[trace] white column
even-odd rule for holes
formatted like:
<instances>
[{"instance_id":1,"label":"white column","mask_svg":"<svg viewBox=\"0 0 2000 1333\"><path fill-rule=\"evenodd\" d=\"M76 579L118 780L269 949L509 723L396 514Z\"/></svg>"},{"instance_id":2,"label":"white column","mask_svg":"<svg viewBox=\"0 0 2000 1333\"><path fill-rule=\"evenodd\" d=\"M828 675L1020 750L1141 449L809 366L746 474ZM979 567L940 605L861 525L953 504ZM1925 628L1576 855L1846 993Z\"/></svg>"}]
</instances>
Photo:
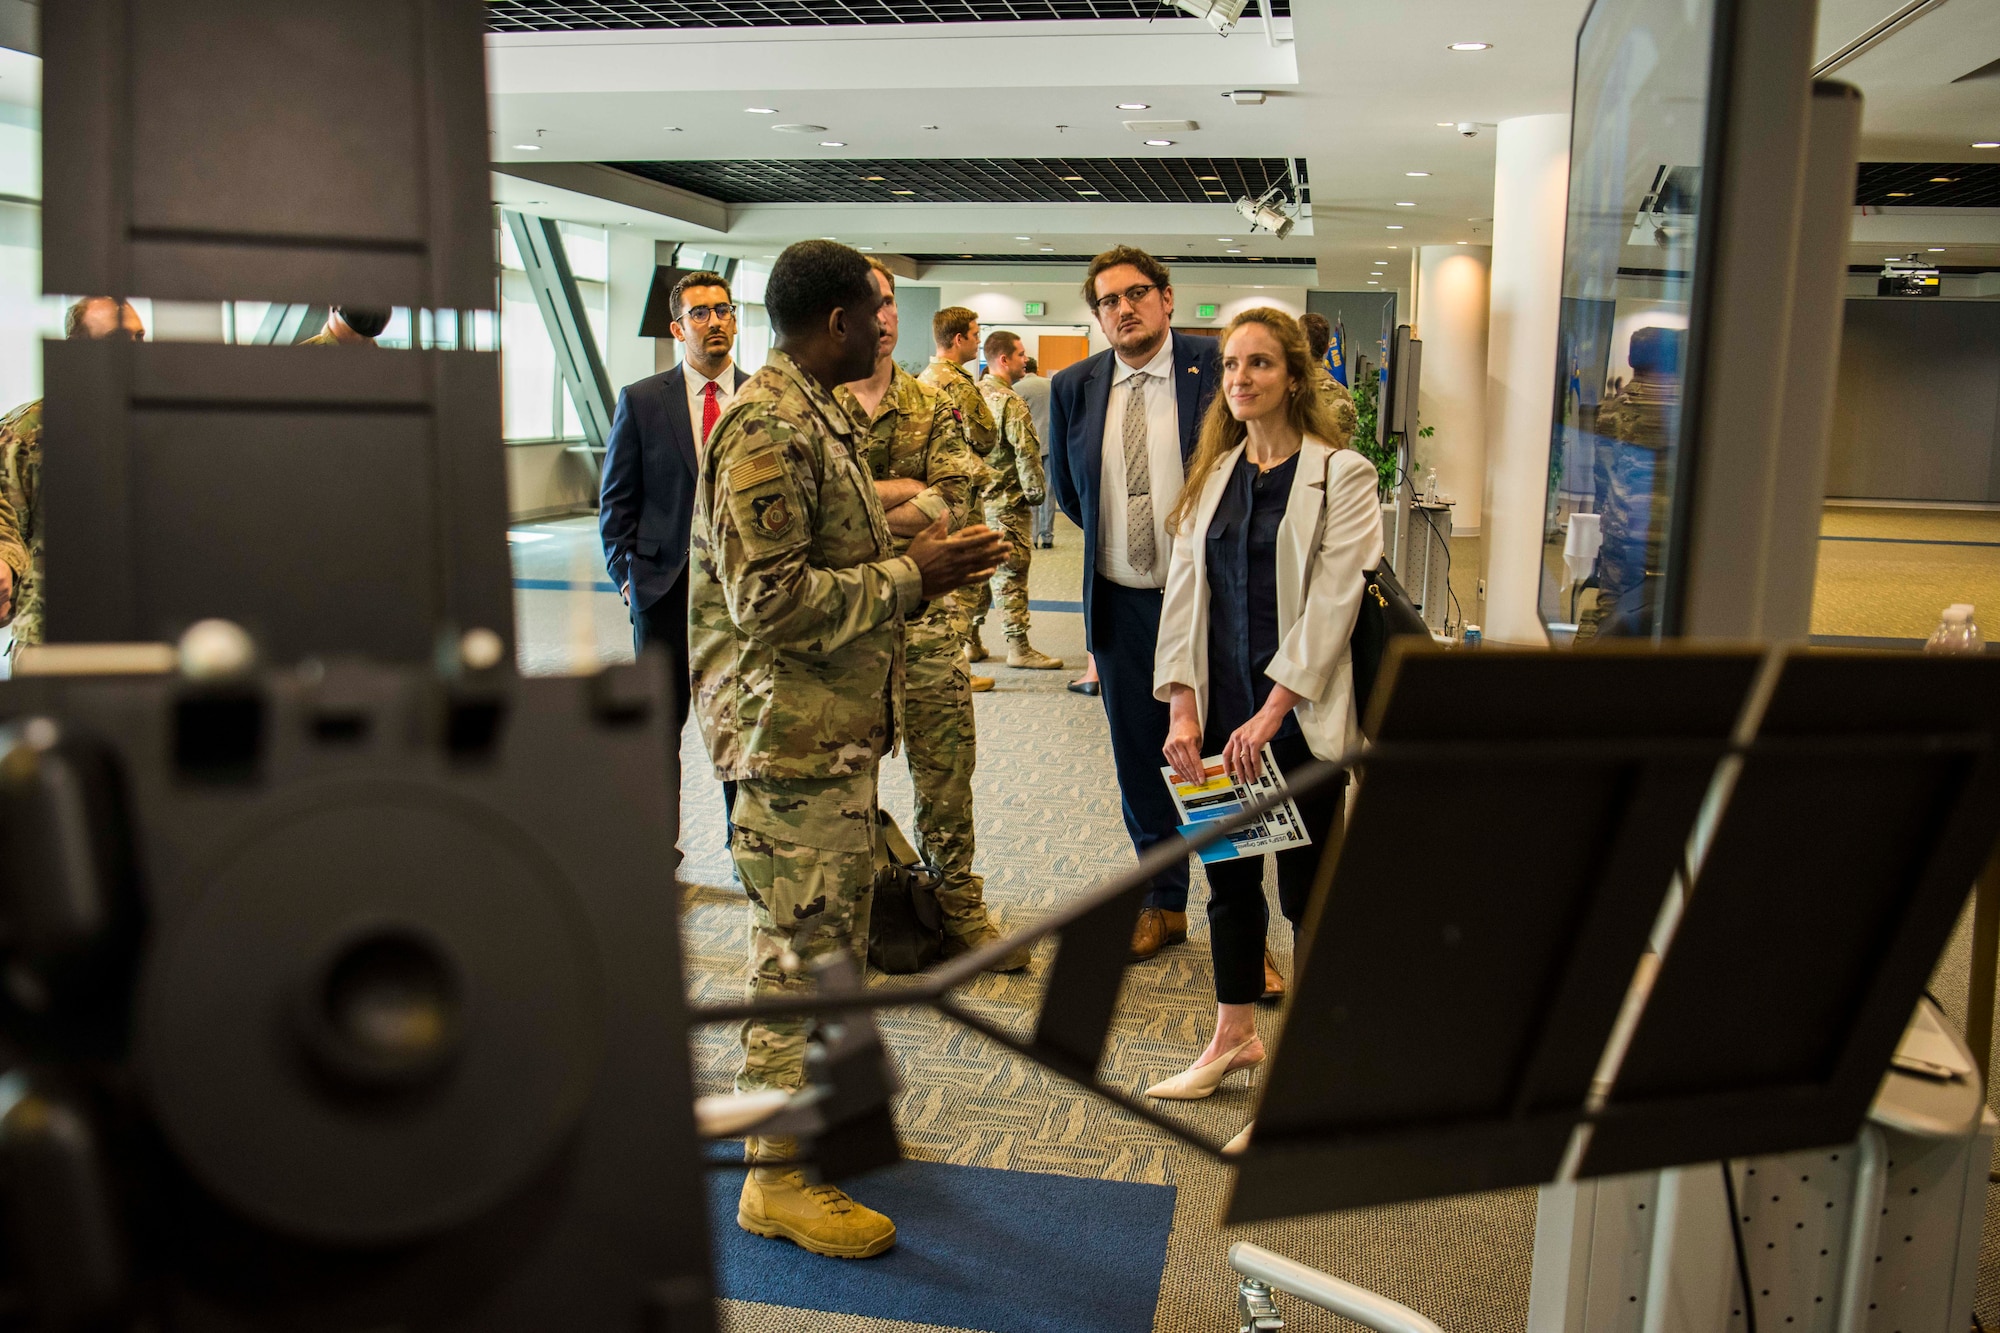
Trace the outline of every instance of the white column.
<instances>
[{"instance_id":1,"label":"white column","mask_svg":"<svg viewBox=\"0 0 2000 1333\"><path fill-rule=\"evenodd\" d=\"M1497 133L1488 364L1486 488L1484 536L1486 640L1539 645L1547 641L1536 610L1544 549L1543 537L1568 180L1569 116L1551 113L1502 121Z\"/></svg>"},{"instance_id":2,"label":"white column","mask_svg":"<svg viewBox=\"0 0 2000 1333\"><path fill-rule=\"evenodd\" d=\"M651 236L635 235L623 228L613 227L609 229L607 329L602 353L615 408L618 393L629 384L656 372L654 340L639 336L638 329L655 270L655 242Z\"/></svg>"},{"instance_id":3,"label":"white column","mask_svg":"<svg viewBox=\"0 0 2000 1333\"><path fill-rule=\"evenodd\" d=\"M1431 245L1420 248L1417 296L1417 334L1422 340L1418 409L1421 426L1435 428L1434 437L1412 441L1417 474L1412 481L1421 489L1427 471L1436 468L1440 492L1453 500L1452 527L1454 535L1477 535L1481 529L1485 474L1488 331L1489 250L1482 246Z\"/></svg>"}]
</instances>

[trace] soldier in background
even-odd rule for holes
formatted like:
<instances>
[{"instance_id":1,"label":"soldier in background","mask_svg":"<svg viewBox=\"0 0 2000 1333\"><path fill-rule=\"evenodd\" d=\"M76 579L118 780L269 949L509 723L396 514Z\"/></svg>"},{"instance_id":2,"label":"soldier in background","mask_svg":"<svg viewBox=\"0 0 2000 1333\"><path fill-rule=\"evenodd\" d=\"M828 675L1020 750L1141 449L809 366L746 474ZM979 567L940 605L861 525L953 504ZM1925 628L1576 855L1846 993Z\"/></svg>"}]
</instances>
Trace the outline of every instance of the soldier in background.
<instances>
[{"instance_id":1,"label":"soldier in background","mask_svg":"<svg viewBox=\"0 0 2000 1333\"><path fill-rule=\"evenodd\" d=\"M302 341L300 345L323 346L344 345L376 347L376 340L388 326L392 316L391 310L348 306L335 306L330 309L326 322L319 333Z\"/></svg>"},{"instance_id":2,"label":"soldier in background","mask_svg":"<svg viewBox=\"0 0 2000 1333\"><path fill-rule=\"evenodd\" d=\"M1026 373L1013 384L1014 391L1028 404L1036 435L1044 450L1043 461L1046 469L1047 437L1051 389L1049 379L1039 372L1037 359L1030 355L1026 360ZM1045 494L1043 501L1034 510L1033 545L1038 549L1053 548L1055 503L1052 496Z\"/></svg>"},{"instance_id":3,"label":"soldier in background","mask_svg":"<svg viewBox=\"0 0 2000 1333\"><path fill-rule=\"evenodd\" d=\"M1332 341L1331 325L1325 316L1309 311L1299 322L1306 335L1313 362L1312 381L1314 390L1327 405L1345 432L1340 439L1328 442L1339 448L1349 444L1358 425L1358 415L1349 389L1334 378L1325 361Z\"/></svg>"},{"instance_id":4,"label":"soldier in background","mask_svg":"<svg viewBox=\"0 0 2000 1333\"><path fill-rule=\"evenodd\" d=\"M792 245L773 264L764 298L776 345L715 427L701 465L695 505L690 598L690 658L697 718L718 778L737 781L731 852L751 910L749 994L754 997L803 992L814 960L845 949L864 967L873 874L878 761L894 748L903 705L905 624L931 602L991 573L1006 553L1005 539L978 524L951 535L942 516L897 553L873 480L857 453L865 447L856 419L832 397L834 388L872 374L879 349L881 295L863 255L837 243L814 240ZM744 1229L835 1257L872 1257L895 1244L895 1224L830 1184L811 1183L795 1168L754 1165L795 1156L791 1139L752 1136L737 1221ZM804 1082L806 1019L746 1021L738 1090L797 1090Z\"/></svg>"},{"instance_id":5,"label":"soldier in background","mask_svg":"<svg viewBox=\"0 0 2000 1333\"><path fill-rule=\"evenodd\" d=\"M922 383L941 395L958 419L970 450L983 461L997 443L998 431L972 376L964 366L978 357L980 332L977 314L966 307L946 307L933 316L932 329L936 355L919 377ZM995 683L989 676L971 676L971 689L975 692L990 691ZM976 639L971 640L968 661L984 661L988 655Z\"/></svg>"},{"instance_id":6,"label":"soldier in background","mask_svg":"<svg viewBox=\"0 0 2000 1333\"><path fill-rule=\"evenodd\" d=\"M976 759L976 723L969 682L961 593L935 599L921 615L905 624L906 679L903 742L911 777L918 848L943 878L938 898L946 918L946 957L953 957L999 938L983 899L983 880L974 872L975 840L972 782ZM873 375L836 389L834 398L863 425L860 449L867 462L898 554L905 552L911 539L942 517L956 531L974 514L986 470L967 446L957 417L939 396L893 362L898 327L894 275L873 257L868 260L884 302L878 316L883 330ZM1022 947L989 970L1007 972L1026 967L1030 951Z\"/></svg>"},{"instance_id":7,"label":"soldier in background","mask_svg":"<svg viewBox=\"0 0 2000 1333\"><path fill-rule=\"evenodd\" d=\"M1009 667L1037 670L1060 669L1064 663L1033 648L1029 641L1028 572L1032 558L1031 509L1046 500L1047 482L1041 458L1042 448L1028 405L1011 387L1026 374L1026 350L1020 338L1011 332L997 331L986 337L984 349L988 372L977 386L999 427L998 441L985 460L992 475L981 497L988 526L1007 534L1012 554L989 583L967 593L974 602L969 641L983 657L983 620L996 595L1001 601L1008 647L1006 662Z\"/></svg>"},{"instance_id":8,"label":"soldier in background","mask_svg":"<svg viewBox=\"0 0 2000 1333\"><path fill-rule=\"evenodd\" d=\"M42 442L42 400L37 398L0 419L0 572L0 627L12 626L10 657L21 648L43 642L44 541L39 503ZM64 338L71 340L144 340L147 332L135 309L122 299L105 296L79 298L65 313Z\"/></svg>"}]
</instances>

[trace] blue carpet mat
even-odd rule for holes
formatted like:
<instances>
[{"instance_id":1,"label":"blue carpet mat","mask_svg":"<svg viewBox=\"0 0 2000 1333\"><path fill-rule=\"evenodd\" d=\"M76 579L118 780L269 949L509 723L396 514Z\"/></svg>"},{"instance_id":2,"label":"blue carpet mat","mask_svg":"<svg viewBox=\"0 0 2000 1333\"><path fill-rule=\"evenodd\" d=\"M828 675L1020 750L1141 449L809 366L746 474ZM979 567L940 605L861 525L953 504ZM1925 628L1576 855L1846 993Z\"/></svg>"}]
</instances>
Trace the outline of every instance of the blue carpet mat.
<instances>
[{"instance_id":1,"label":"blue carpet mat","mask_svg":"<svg viewBox=\"0 0 2000 1333\"><path fill-rule=\"evenodd\" d=\"M815 1256L784 1240L757 1237L739 1228L734 1217L742 1178L735 1172L710 1173L710 1214L721 1296L760 1303L1001 1333L1151 1333L1175 1202L1173 1187L907 1161L846 1183L856 1199L889 1215L898 1225L898 1245L877 1259L845 1260Z\"/></svg>"}]
</instances>

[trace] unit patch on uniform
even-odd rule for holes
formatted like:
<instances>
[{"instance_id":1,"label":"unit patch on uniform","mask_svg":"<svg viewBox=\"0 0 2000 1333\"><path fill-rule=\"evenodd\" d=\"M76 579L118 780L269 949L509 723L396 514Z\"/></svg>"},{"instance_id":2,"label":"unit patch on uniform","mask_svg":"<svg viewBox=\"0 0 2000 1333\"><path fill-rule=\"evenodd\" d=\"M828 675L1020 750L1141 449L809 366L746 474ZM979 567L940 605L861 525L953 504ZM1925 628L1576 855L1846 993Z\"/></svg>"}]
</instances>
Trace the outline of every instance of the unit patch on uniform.
<instances>
[{"instance_id":1,"label":"unit patch on uniform","mask_svg":"<svg viewBox=\"0 0 2000 1333\"><path fill-rule=\"evenodd\" d=\"M793 513L786 497L780 494L752 498L754 522L759 531L769 537L781 537L793 523Z\"/></svg>"},{"instance_id":2,"label":"unit patch on uniform","mask_svg":"<svg viewBox=\"0 0 2000 1333\"><path fill-rule=\"evenodd\" d=\"M780 476L783 469L776 450L768 450L734 464L728 471L728 484L731 490L740 492Z\"/></svg>"}]
</instances>

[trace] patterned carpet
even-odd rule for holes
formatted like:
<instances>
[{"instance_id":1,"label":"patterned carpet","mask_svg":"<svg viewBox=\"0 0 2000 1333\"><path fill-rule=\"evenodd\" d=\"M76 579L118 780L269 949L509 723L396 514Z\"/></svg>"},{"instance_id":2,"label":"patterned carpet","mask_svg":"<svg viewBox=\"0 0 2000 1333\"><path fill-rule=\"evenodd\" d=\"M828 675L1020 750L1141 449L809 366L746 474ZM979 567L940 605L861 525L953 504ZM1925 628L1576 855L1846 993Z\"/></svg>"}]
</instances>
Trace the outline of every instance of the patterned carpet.
<instances>
[{"instance_id":1,"label":"patterned carpet","mask_svg":"<svg viewBox=\"0 0 2000 1333\"><path fill-rule=\"evenodd\" d=\"M1200 1333L1234 1327L1234 1280L1224 1258L1229 1243L1245 1238L1405 1301L1455 1333L1524 1328L1535 1208L1531 1191L1436 1201L1226 1230L1217 1225L1228 1182L1226 1170L1177 1148L1165 1135L924 1009L885 1014L881 1025L905 1081L896 1114L909 1156L955 1163L1173 1185L1178 1199L1154 1327L1157 1333ZM1029 923L1132 859L1120 818L1101 704L1063 689L1074 672L1024 672L991 664L998 688L977 698L979 857L989 899L1005 922ZM1187 1064L1208 1038L1214 1012L1202 908L1206 890L1197 872L1190 941L1128 971L1102 1078L1133 1093ZM716 1000L739 995L747 942L744 902L730 881L718 796L691 725L686 739L682 837L687 891L685 940L694 995ZM535 586L518 592L522 663L529 670L564 670L573 662L629 658L629 629L616 595ZM516 545L517 575L528 580L589 586L604 576L585 558L595 532L589 519L529 525L521 533L545 538ZM931 1327L732 1301L724 1303L724 1327L736 1333L850 1333ZM963 993L970 1007L1013 1030L1026 1031L1039 1000L1048 945L1026 975L984 977ZM1059 520L1056 550L1037 552L1030 585L1034 599L1073 604L1079 595L1080 534ZM1241 1074L1217 1096L1181 1107L1187 1123L1218 1139L1235 1133L1250 1115L1249 1086ZM697 1079L703 1092L727 1089L738 1061L732 1031L714 1030L696 1039ZM1037 647L1082 666L1081 615L1042 609L1032 633ZM909 827L909 781L900 758L883 771L883 804ZM1291 1330L1343 1330L1351 1324L1285 1297L1282 1310ZM1288 974L1289 943L1278 930L1272 938ZM1078 1218L1077 1244L1089 1244L1089 1218ZM1277 1012L1260 1018L1268 1039L1279 1025Z\"/></svg>"}]
</instances>

